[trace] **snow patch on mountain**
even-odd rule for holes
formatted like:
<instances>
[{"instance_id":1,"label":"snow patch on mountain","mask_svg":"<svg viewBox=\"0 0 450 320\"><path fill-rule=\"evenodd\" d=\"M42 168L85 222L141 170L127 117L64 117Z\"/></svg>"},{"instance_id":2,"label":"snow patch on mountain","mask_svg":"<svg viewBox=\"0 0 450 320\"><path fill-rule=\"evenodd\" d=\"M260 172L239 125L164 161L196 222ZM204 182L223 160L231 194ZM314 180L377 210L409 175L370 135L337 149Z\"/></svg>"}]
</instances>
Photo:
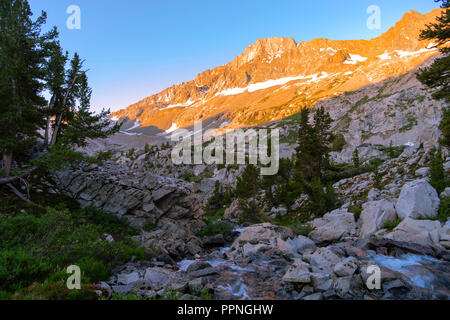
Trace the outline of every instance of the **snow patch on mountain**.
<instances>
[{"instance_id":1,"label":"snow patch on mountain","mask_svg":"<svg viewBox=\"0 0 450 320\"><path fill-rule=\"evenodd\" d=\"M272 87L277 86L281 86L292 81L310 79L307 83L316 82L326 78L330 76L325 72L321 72L313 75L303 76L304 75L293 77L288 77L272 80L270 80L258 83L252 84L244 88L233 88L222 91L216 94L216 96L224 96L237 95L246 92L253 92L266 89Z\"/></svg>"},{"instance_id":2,"label":"snow patch on mountain","mask_svg":"<svg viewBox=\"0 0 450 320\"><path fill-rule=\"evenodd\" d=\"M346 64L357 64L359 62L363 62L367 60L368 58L360 56L361 55L351 54L350 55L351 60L347 60L343 63Z\"/></svg>"}]
</instances>

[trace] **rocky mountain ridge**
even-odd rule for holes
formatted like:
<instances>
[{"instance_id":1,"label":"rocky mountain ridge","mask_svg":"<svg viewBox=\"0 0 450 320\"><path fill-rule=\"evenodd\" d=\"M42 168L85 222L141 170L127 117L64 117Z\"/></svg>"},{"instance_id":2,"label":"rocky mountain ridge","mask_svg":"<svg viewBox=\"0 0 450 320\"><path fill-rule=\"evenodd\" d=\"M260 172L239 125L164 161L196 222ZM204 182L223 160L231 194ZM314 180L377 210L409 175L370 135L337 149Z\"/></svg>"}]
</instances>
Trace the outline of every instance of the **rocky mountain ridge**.
<instances>
[{"instance_id":1,"label":"rocky mountain ridge","mask_svg":"<svg viewBox=\"0 0 450 320\"><path fill-rule=\"evenodd\" d=\"M423 15L414 11L407 12L396 25L379 37L371 40L356 40L342 41L323 39L317 39L297 44L294 39L282 38L271 38L261 39L249 47L232 62L200 74L192 81L176 85L113 114L114 119L129 119L130 121L125 133L130 134L145 133L158 134L170 133L177 128L190 127L197 121L204 121L208 127L222 129L250 126L284 118L296 113L305 106L310 107L322 100L406 73L438 53L431 41L418 41L418 36L425 24L432 22L439 13L440 8Z\"/></svg>"}]
</instances>

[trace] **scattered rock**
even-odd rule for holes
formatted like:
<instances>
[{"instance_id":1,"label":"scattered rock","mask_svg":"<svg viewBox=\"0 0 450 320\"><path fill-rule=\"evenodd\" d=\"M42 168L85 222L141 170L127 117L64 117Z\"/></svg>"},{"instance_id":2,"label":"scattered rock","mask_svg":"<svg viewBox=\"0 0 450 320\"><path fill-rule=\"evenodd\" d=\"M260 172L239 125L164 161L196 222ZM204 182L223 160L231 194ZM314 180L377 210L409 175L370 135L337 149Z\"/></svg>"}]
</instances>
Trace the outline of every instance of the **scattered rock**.
<instances>
[{"instance_id":1,"label":"scattered rock","mask_svg":"<svg viewBox=\"0 0 450 320\"><path fill-rule=\"evenodd\" d=\"M423 167L425 168L421 168L415 171L415 175L419 177L425 177L429 175L430 169L429 167Z\"/></svg>"},{"instance_id":2,"label":"scattered rock","mask_svg":"<svg viewBox=\"0 0 450 320\"><path fill-rule=\"evenodd\" d=\"M441 191L440 197L442 198L446 197L450 197L450 187L447 187L442 193Z\"/></svg>"}]
</instances>

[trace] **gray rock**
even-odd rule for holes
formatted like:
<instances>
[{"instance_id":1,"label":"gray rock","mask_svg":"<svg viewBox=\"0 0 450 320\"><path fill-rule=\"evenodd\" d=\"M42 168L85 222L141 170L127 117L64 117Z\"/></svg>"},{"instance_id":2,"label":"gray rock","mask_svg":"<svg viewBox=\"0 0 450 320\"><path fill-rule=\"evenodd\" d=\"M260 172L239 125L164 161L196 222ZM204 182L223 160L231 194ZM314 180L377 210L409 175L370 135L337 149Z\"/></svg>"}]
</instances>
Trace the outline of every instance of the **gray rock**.
<instances>
[{"instance_id":1,"label":"gray rock","mask_svg":"<svg viewBox=\"0 0 450 320\"><path fill-rule=\"evenodd\" d=\"M113 286L111 287L113 292L117 294L126 295L130 293L133 289L133 286L131 285L116 285L118 286Z\"/></svg>"},{"instance_id":2,"label":"gray rock","mask_svg":"<svg viewBox=\"0 0 450 320\"><path fill-rule=\"evenodd\" d=\"M157 296L157 292L153 290L139 290L138 293L139 296L149 299L152 299Z\"/></svg>"},{"instance_id":3,"label":"gray rock","mask_svg":"<svg viewBox=\"0 0 450 320\"><path fill-rule=\"evenodd\" d=\"M217 271L213 268L207 268L195 271L194 271L188 274L193 278L200 278L209 276L218 274L217 273Z\"/></svg>"},{"instance_id":4,"label":"gray rock","mask_svg":"<svg viewBox=\"0 0 450 320\"><path fill-rule=\"evenodd\" d=\"M291 211L296 211L298 210L306 204L309 198L309 196L305 194L302 194L294 203L290 208Z\"/></svg>"},{"instance_id":5,"label":"gray rock","mask_svg":"<svg viewBox=\"0 0 450 320\"><path fill-rule=\"evenodd\" d=\"M391 239L397 241L407 242L419 244L426 247L439 247L439 241L440 237L439 234L441 227L440 223L438 221L424 220L415 220L407 218L401 222L392 232L385 236L387 239Z\"/></svg>"},{"instance_id":6,"label":"gray rock","mask_svg":"<svg viewBox=\"0 0 450 320\"><path fill-rule=\"evenodd\" d=\"M322 218L314 220L311 224L315 229L308 236L316 243L325 243L336 242L347 237L354 237L358 235L357 226L355 222L354 215L344 210L339 209L327 214Z\"/></svg>"},{"instance_id":7,"label":"gray rock","mask_svg":"<svg viewBox=\"0 0 450 320\"><path fill-rule=\"evenodd\" d=\"M310 262L313 272L318 273L326 273L331 274L336 265L341 262L341 258L340 258L328 248L318 248L311 257Z\"/></svg>"},{"instance_id":8,"label":"gray rock","mask_svg":"<svg viewBox=\"0 0 450 320\"><path fill-rule=\"evenodd\" d=\"M146 269L144 277L144 279L150 281L152 285L155 290L159 290L162 288L166 287L172 282L176 279L172 272L162 268L156 267L154 268L150 268Z\"/></svg>"},{"instance_id":9,"label":"gray rock","mask_svg":"<svg viewBox=\"0 0 450 320\"><path fill-rule=\"evenodd\" d=\"M442 198L446 197L450 197L450 187L447 187L442 193L441 191L440 197Z\"/></svg>"},{"instance_id":10,"label":"gray rock","mask_svg":"<svg viewBox=\"0 0 450 320\"><path fill-rule=\"evenodd\" d=\"M186 271L187 273L191 273L196 271L212 267L209 263L202 261L198 261L189 265Z\"/></svg>"},{"instance_id":11,"label":"gray rock","mask_svg":"<svg viewBox=\"0 0 450 320\"><path fill-rule=\"evenodd\" d=\"M419 177L424 177L428 176L429 172L430 172L430 168L428 167L423 167L425 168L421 168L415 171L415 175Z\"/></svg>"},{"instance_id":12,"label":"gray rock","mask_svg":"<svg viewBox=\"0 0 450 320\"><path fill-rule=\"evenodd\" d=\"M450 220L447 220L447 221L444 225L439 231L440 241L450 241Z\"/></svg>"},{"instance_id":13,"label":"gray rock","mask_svg":"<svg viewBox=\"0 0 450 320\"><path fill-rule=\"evenodd\" d=\"M128 274L119 274L117 278L117 280L118 284L123 285L128 285L136 282L140 280L139 273L136 271Z\"/></svg>"},{"instance_id":14,"label":"gray rock","mask_svg":"<svg viewBox=\"0 0 450 320\"><path fill-rule=\"evenodd\" d=\"M316 249L316 246L314 242L310 239L304 236L299 235L295 238L286 240L287 244L291 246L291 247L294 251L295 252L303 255L304 253L309 252L313 253Z\"/></svg>"},{"instance_id":15,"label":"gray rock","mask_svg":"<svg viewBox=\"0 0 450 320\"><path fill-rule=\"evenodd\" d=\"M411 218L415 219L420 218L434 218L438 213L440 202L437 192L426 180L422 179L406 183L403 187L396 205L397 214L401 218Z\"/></svg>"},{"instance_id":16,"label":"gray rock","mask_svg":"<svg viewBox=\"0 0 450 320\"><path fill-rule=\"evenodd\" d=\"M203 239L203 246L206 247L221 247L225 245L225 240L222 234L219 234L217 235L206 237Z\"/></svg>"},{"instance_id":17,"label":"gray rock","mask_svg":"<svg viewBox=\"0 0 450 320\"><path fill-rule=\"evenodd\" d=\"M268 223L264 223L251 226L245 229L241 234L234 242L231 248L234 249L241 247L246 244L269 244L274 245L277 243L277 239L285 240L294 236L291 230L287 228L278 226Z\"/></svg>"},{"instance_id":18,"label":"gray rock","mask_svg":"<svg viewBox=\"0 0 450 320\"><path fill-rule=\"evenodd\" d=\"M293 266L291 266L284 276L283 275L282 281L286 282L295 283L310 283L311 281L311 273L309 269L309 265L301 261L296 260L296 261Z\"/></svg>"},{"instance_id":19,"label":"gray rock","mask_svg":"<svg viewBox=\"0 0 450 320\"><path fill-rule=\"evenodd\" d=\"M358 261L355 257L350 257L346 258L337 264L336 265L333 270L335 274L341 277L351 276L355 273L358 268Z\"/></svg>"},{"instance_id":20,"label":"gray rock","mask_svg":"<svg viewBox=\"0 0 450 320\"><path fill-rule=\"evenodd\" d=\"M190 292L195 295L200 295L204 287L204 282L203 278L198 278L189 282L188 285Z\"/></svg>"},{"instance_id":21,"label":"gray rock","mask_svg":"<svg viewBox=\"0 0 450 320\"><path fill-rule=\"evenodd\" d=\"M361 223L361 229L360 236L363 238L370 236L375 233L379 230L383 228L386 222L396 221L397 217L397 214L393 204L391 202L384 200L380 200L378 201L374 201L368 202L363 205L363 210L360 217Z\"/></svg>"},{"instance_id":22,"label":"gray rock","mask_svg":"<svg viewBox=\"0 0 450 320\"><path fill-rule=\"evenodd\" d=\"M303 300L310 301L315 301L322 300L323 298L322 293L315 293L310 295L309 295L303 298Z\"/></svg>"},{"instance_id":23,"label":"gray rock","mask_svg":"<svg viewBox=\"0 0 450 320\"><path fill-rule=\"evenodd\" d=\"M333 287L337 294L342 298L346 297L348 294L350 290L352 281L352 276L345 276L347 277L342 277L338 278L334 284L333 283Z\"/></svg>"},{"instance_id":24,"label":"gray rock","mask_svg":"<svg viewBox=\"0 0 450 320\"><path fill-rule=\"evenodd\" d=\"M331 275L330 274L320 273L312 273L311 275L311 279L312 285L316 291L324 292L329 290L333 288L333 279Z\"/></svg>"}]
</instances>

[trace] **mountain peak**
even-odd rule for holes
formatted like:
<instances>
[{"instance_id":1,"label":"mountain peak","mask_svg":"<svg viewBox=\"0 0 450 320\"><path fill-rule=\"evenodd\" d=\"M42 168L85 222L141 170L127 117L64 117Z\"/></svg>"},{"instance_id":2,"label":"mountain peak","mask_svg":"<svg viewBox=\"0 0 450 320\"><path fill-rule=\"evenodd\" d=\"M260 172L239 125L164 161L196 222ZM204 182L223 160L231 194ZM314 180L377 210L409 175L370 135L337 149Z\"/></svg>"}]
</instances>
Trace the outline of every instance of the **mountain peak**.
<instances>
[{"instance_id":1,"label":"mountain peak","mask_svg":"<svg viewBox=\"0 0 450 320\"><path fill-rule=\"evenodd\" d=\"M419 34L426 24L434 21L442 10L438 9L423 15L413 10L409 12L393 27L379 37L371 40L332 40L320 38L298 43L292 38L276 37L263 38L256 41L230 63L199 74L194 80L173 86L112 115L117 118L125 117L133 120L137 120L145 126L155 126L164 131L175 126L179 128L191 126L195 121L215 119L228 128L235 128L277 120L296 113L305 106L311 107L318 101L408 72L439 52L435 49L429 46L431 41L419 41Z\"/></svg>"}]
</instances>

